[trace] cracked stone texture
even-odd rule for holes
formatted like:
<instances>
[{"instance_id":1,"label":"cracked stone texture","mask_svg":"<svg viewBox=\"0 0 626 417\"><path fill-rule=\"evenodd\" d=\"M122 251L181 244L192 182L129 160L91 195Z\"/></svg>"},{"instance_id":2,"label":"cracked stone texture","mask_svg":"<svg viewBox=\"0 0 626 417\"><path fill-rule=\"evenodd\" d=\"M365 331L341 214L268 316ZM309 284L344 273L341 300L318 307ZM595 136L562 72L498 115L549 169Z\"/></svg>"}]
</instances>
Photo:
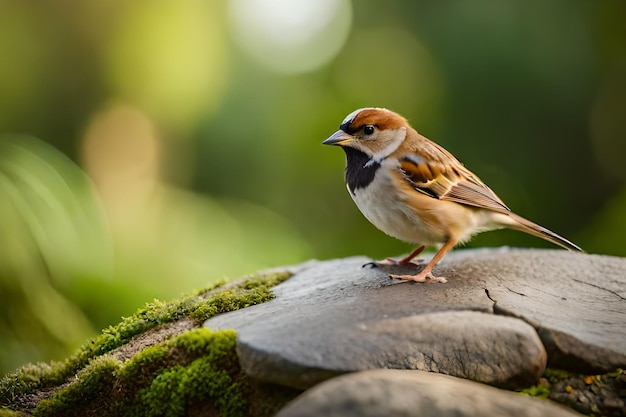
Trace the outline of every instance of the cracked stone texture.
<instances>
[{"instance_id":1,"label":"cracked stone texture","mask_svg":"<svg viewBox=\"0 0 626 417\"><path fill-rule=\"evenodd\" d=\"M524 396L453 377L419 371L395 370L374 370L359 372L333 379L315 387L298 397L281 410L275 417L315 417L319 416L332 417L382 417L391 416L448 417L493 416L540 417L546 416L559 417L574 417L580 415L548 401Z\"/></svg>"},{"instance_id":2,"label":"cracked stone texture","mask_svg":"<svg viewBox=\"0 0 626 417\"><path fill-rule=\"evenodd\" d=\"M434 272L449 278L446 284L402 282L390 280L387 273L413 272L402 267L362 268L371 259L358 257L321 262L315 261L294 267L295 275L274 289L277 298L267 303L211 318L204 324L212 329L234 328L238 333L238 352L243 369L256 379L303 389L343 373L376 368L415 369L448 374L507 388L523 387L536 383L548 360L550 366L580 372L598 372L626 366L626 259L606 256L581 254L558 250L482 250L457 250L446 257Z\"/></svg>"}]
</instances>

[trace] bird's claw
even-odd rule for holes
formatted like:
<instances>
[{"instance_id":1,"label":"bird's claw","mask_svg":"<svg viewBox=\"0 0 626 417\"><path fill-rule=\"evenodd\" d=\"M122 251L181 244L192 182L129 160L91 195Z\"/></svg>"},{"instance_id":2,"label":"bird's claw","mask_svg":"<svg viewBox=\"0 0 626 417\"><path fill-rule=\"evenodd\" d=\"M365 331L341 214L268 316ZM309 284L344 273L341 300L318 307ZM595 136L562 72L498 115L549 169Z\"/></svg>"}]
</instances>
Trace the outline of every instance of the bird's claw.
<instances>
[{"instance_id":1,"label":"bird's claw","mask_svg":"<svg viewBox=\"0 0 626 417\"><path fill-rule=\"evenodd\" d=\"M363 268L368 267L376 268L383 266L420 266L424 263L424 259L414 259L407 261L399 261L389 257L381 261L374 261L366 263L362 265Z\"/></svg>"},{"instance_id":2,"label":"bird's claw","mask_svg":"<svg viewBox=\"0 0 626 417\"><path fill-rule=\"evenodd\" d=\"M421 273L414 275L402 275L390 274L389 277L393 279L397 279L405 281L413 281L423 283L428 280L432 281L436 283L446 283L447 279L444 277L438 277L434 276L430 271L426 273Z\"/></svg>"}]
</instances>

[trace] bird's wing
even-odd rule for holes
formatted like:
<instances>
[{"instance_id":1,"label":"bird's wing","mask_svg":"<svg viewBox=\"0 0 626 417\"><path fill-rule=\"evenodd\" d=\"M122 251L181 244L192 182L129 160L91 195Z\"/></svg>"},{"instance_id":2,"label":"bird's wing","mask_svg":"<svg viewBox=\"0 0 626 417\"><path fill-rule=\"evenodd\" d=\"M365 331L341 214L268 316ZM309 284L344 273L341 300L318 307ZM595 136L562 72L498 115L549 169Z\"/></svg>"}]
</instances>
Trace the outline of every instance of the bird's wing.
<instances>
[{"instance_id":1,"label":"bird's wing","mask_svg":"<svg viewBox=\"0 0 626 417\"><path fill-rule=\"evenodd\" d=\"M403 176L417 191L438 199L445 200L504 213L509 213L510 209L504 204L496 194L477 177L468 170L451 154L433 142L430 142L427 147L416 149L400 158L400 169Z\"/></svg>"}]
</instances>

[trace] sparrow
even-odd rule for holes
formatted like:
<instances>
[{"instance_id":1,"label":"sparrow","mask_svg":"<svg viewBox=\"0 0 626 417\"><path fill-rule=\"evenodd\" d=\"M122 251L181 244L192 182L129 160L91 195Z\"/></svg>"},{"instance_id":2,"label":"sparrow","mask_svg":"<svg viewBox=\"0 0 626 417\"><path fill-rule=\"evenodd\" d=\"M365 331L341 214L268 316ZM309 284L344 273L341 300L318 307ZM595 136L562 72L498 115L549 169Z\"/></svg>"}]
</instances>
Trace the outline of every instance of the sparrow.
<instances>
[{"instance_id":1,"label":"sparrow","mask_svg":"<svg viewBox=\"0 0 626 417\"><path fill-rule=\"evenodd\" d=\"M518 230L542 238L571 251L583 251L580 247L555 233L512 212L494 192L444 148L423 136L411 127L405 118L385 108L360 108L347 115L340 125L340 129L325 140L322 144L340 146L346 153L345 179L350 196L364 216L381 231L400 240L421 245L400 261L388 258L375 265L420 265L420 261L412 261L427 246L440 247L434 256L420 272L414 275L389 275L393 278L409 281L423 282L429 280L436 282L446 282L446 278L433 276L433 267L455 246L465 242L478 233L505 228Z\"/></svg>"}]
</instances>

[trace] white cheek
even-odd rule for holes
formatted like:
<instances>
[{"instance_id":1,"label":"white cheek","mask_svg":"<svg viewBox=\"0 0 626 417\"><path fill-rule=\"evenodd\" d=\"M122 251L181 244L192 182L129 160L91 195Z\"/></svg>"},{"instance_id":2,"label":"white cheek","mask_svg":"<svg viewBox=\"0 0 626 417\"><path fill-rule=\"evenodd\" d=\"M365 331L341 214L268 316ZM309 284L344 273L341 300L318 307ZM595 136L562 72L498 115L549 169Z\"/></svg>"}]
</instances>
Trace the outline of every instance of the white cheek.
<instances>
[{"instance_id":1,"label":"white cheek","mask_svg":"<svg viewBox=\"0 0 626 417\"><path fill-rule=\"evenodd\" d=\"M402 127L395 130L388 132L380 132L383 134L389 134L392 136L389 138L385 138L382 140L388 140L388 144L381 150L373 155L373 160L377 161L381 161L396 151L403 142L406 136L406 127Z\"/></svg>"}]
</instances>

